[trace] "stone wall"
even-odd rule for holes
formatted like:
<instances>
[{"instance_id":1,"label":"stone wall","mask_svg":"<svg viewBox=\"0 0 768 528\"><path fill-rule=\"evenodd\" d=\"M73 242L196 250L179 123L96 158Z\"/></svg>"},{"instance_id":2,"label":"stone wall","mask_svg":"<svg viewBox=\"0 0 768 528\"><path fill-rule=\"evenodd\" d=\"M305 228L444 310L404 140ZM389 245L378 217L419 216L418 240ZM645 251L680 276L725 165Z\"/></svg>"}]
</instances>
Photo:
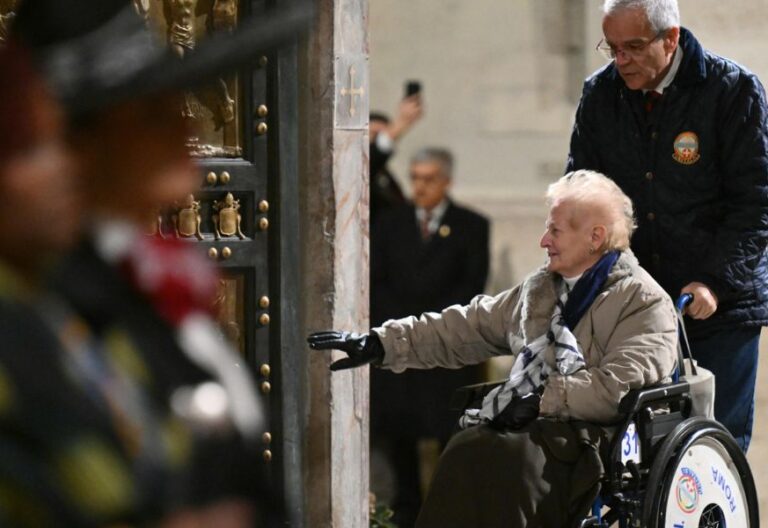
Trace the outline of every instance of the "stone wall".
<instances>
[{"instance_id":1,"label":"stone wall","mask_svg":"<svg viewBox=\"0 0 768 528\"><path fill-rule=\"evenodd\" d=\"M300 54L301 120L300 192L303 303L301 307L303 335L313 331L332 329L363 331L368 328L368 134L365 117L368 113L367 28L367 0L316 0L316 22ZM290 525L311 528L367 527L369 514L368 413L368 367L332 372L328 368L331 361L345 357L344 353L309 352L306 364L307 407L302 408L305 428L302 519Z\"/></svg>"}]
</instances>

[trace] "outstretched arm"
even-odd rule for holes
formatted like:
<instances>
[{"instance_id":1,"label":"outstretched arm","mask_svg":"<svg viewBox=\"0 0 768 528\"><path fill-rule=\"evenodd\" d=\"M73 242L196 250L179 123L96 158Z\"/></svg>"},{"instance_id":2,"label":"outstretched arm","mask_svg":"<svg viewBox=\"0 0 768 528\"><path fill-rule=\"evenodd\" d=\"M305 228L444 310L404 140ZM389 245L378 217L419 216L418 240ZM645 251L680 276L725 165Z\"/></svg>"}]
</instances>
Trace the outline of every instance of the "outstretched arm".
<instances>
[{"instance_id":1,"label":"outstretched arm","mask_svg":"<svg viewBox=\"0 0 768 528\"><path fill-rule=\"evenodd\" d=\"M491 357L511 353L507 337L508 333L514 332L513 312L516 307L520 289L518 287L493 297L479 294L467 306L453 305L438 313L425 313L420 316L388 321L372 331L379 335L384 346L385 356L382 366L396 372L400 372L408 368L430 369L435 367L456 368L479 363Z\"/></svg>"},{"instance_id":2,"label":"outstretched arm","mask_svg":"<svg viewBox=\"0 0 768 528\"><path fill-rule=\"evenodd\" d=\"M456 368L481 362L490 357L511 353L506 336L512 326L512 313L519 295L519 287L494 297L479 295L467 306L453 305L438 313L423 313L420 318L412 317L388 321L368 334L358 334L336 331L316 332L308 337L309 346L316 350L336 349L347 353L348 357L334 362L330 369L337 370L371 364L400 372L408 368L426 369L436 367Z\"/></svg>"}]
</instances>

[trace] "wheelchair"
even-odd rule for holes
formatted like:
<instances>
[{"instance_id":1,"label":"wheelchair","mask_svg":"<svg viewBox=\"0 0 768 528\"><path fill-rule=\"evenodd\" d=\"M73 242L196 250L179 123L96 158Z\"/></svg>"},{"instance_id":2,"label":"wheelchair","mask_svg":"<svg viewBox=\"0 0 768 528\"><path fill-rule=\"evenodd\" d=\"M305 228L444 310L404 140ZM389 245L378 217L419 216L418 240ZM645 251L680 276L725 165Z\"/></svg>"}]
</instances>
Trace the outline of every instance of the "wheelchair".
<instances>
[{"instance_id":1,"label":"wheelchair","mask_svg":"<svg viewBox=\"0 0 768 528\"><path fill-rule=\"evenodd\" d=\"M592 508L592 514L579 524L579 528L612 526L654 528L746 528L759 526L757 496L754 481L745 456L729 432L716 421L701 417L692 417L689 384L683 381L664 386L630 392L620 403L619 410L625 417L610 445L599 497Z\"/></svg>"},{"instance_id":2,"label":"wheelchair","mask_svg":"<svg viewBox=\"0 0 768 528\"><path fill-rule=\"evenodd\" d=\"M670 384L632 391L623 398L619 406L621 419L603 456L604 474L600 483L600 491L588 517L575 521L574 526L581 528L606 528L614 526L626 528L759 528L757 493L752 474L745 456L730 433L716 421L692 414L691 387L684 377ZM492 382L463 387L455 394L452 406L457 408L481 401L483 396L499 383ZM679 314L692 299L683 295L675 304ZM687 343L681 318L681 341ZM681 345L679 357L682 366L683 354Z\"/></svg>"}]
</instances>

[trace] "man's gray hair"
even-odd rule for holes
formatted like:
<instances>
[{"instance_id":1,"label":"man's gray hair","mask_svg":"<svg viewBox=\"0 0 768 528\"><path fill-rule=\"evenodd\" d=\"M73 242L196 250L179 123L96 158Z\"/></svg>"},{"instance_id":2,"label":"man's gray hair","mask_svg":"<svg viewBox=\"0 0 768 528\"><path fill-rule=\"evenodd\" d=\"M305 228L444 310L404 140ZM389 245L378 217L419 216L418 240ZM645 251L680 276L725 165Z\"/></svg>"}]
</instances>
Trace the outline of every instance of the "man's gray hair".
<instances>
[{"instance_id":1,"label":"man's gray hair","mask_svg":"<svg viewBox=\"0 0 768 528\"><path fill-rule=\"evenodd\" d=\"M610 15L622 10L629 9L639 9L644 11L654 33L658 33L680 25L680 18L678 4L677 0L605 0L603 6L603 11L605 15Z\"/></svg>"},{"instance_id":2,"label":"man's gray hair","mask_svg":"<svg viewBox=\"0 0 768 528\"><path fill-rule=\"evenodd\" d=\"M411 164L420 163L436 163L440 165L443 173L447 178L452 178L454 161L452 153L448 149L436 147L427 147L419 150L411 157Z\"/></svg>"}]
</instances>

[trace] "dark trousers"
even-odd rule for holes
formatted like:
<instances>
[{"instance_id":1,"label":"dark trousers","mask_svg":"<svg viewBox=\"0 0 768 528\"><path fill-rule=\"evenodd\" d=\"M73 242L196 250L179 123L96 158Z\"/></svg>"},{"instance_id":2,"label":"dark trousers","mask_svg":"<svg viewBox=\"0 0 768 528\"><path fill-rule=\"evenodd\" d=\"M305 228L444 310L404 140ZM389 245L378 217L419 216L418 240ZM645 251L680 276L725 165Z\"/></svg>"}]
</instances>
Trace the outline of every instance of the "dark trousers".
<instances>
[{"instance_id":1,"label":"dark trousers","mask_svg":"<svg viewBox=\"0 0 768 528\"><path fill-rule=\"evenodd\" d=\"M371 449L376 450L384 457L394 478L394 496L388 505L394 510L392 521L399 528L413 528L422 500L420 486L420 465L418 449L418 438L404 430L400 435L396 431L387 435L372 433L371 438ZM377 480L378 475L371 473L372 489L375 489L382 484Z\"/></svg>"},{"instance_id":2,"label":"dark trousers","mask_svg":"<svg viewBox=\"0 0 768 528\"><path fill-rule=\"evenodd\" d=\"M741 328L721 331L702 339L691 339L691 347L693 355L700 365L714 373L716 386L715 393L715 418L730 431L743 451L747 451L751 439L754 414L754 399L758 360L758 351L760 328Z\"/></svg>"},{"instance_id":3,"label":"dark trousers","mask_svg":"<svg viewBox=\"0 0 768 528\"><path fill-rule=\"evenodd\" d=\"M499 432L484 425L474 426L458 433L452 438L441 457L429 491L416 523L416 528L562 528L572 526L575 519L582 519L599 491L599 480L604 471L599 455L599 446L605 441L602 428L583 423L538 419L519 431Z\"/></svg>"},{"instance_id":4,"label":"dark trousers","mask_svg":"<svg viewBox=\"0 0 768 528\"><path fill-rule=\"evenodd\" d=\"M436 439L442 448L447 442L456 427L459 411L450 410L449 403L455 390L462 386L479 382L479 369L474 366L453 370L438 368L427 370L411 370L398 374L374 368L371 373L371 444L385 454L394 473L397 491L391 506L396 514L393 519L399 528L412 528L422 502L420 487L421 479L418 446L420 439Z\"/></svg>"}]
</instances>

